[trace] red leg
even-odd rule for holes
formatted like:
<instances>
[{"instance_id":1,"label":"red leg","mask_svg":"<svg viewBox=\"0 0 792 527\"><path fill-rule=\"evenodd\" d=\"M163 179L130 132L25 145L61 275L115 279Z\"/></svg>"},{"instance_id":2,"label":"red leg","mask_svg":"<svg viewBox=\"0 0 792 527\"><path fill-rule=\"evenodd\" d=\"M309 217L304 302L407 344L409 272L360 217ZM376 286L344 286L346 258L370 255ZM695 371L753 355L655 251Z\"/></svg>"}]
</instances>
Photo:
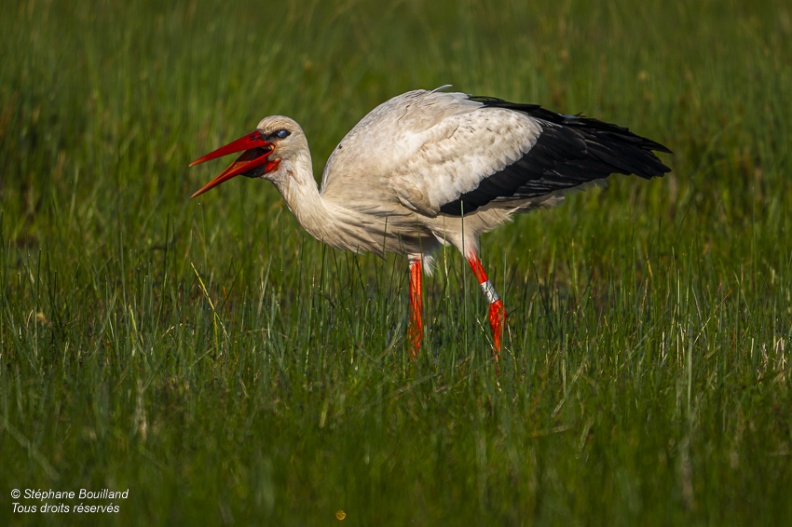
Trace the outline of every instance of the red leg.
<instances>
[{"instance_id":1,"label":"red leg","mask_svg":"<svg viewBox=\"0 0 792 527\"><path fill-rule=\"evenodd\" d=\"M422 260L410 260L410 275L409 287L410 293L410 316L409 335L412 345L411 357L415 358L420 350L423 334L422 311L423 304L422 299Z\"/></svg>"},{"instance_id":2,"label":"red leg","mask_svg":"<svg viewBox=\"0 0 792 527\"><path fill-rule=\"evenodd\" d=\"M493 335L493 343L495 360L499 359L501 349L503 329L505 324L506 312L502 301L498 296L494 288L488 278L479 259L474 252L468 257L468 261L481 288L490 304L489 313L489 320Z\"/></svg>"}]
</instances>

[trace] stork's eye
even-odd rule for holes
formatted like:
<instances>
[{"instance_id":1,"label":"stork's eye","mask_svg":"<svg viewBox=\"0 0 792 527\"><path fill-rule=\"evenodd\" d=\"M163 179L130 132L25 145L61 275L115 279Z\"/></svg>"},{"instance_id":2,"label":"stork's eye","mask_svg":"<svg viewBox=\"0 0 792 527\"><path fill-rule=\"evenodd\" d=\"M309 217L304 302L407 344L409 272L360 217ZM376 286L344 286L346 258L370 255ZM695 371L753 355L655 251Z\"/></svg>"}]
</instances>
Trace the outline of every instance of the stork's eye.
<instances>
[{"instance_id":1,"label":"stork's eye","mask_svg":"<svg viewBox=\"0 0 792 527\"><path fill-rule=\"evenodd\" d=\"M284 139L290 135L290 131L283 129L281 129L276 131L273 135L280 139Z\"/></svg>"}]
</instances>

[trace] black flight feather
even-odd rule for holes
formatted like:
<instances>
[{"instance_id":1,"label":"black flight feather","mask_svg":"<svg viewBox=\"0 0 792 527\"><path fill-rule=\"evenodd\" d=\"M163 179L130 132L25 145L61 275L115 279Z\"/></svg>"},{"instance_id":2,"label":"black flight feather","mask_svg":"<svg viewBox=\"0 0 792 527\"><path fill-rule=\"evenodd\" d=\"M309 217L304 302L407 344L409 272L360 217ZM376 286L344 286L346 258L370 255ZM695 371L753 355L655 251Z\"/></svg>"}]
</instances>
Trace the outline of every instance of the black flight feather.
<instances>
[{"instance_id":1,"label":"black flight feather","mask_svg":"<svg viewBox=\"0 0 792 527\"><path fill-rule=\"evenodd\" d=\"M633 174L646 179L663 175L671 170L652 151L671 153L669 149L661 144L633 133L626 128L591 118L559 114L545 109L538 105L513 103L490 97L470 97L473 101L481 102L485 107L500 108L523 112L540 121L542 131L533 147L520 159L483 179L477 188L463 194L459 198L440 207L440 213L452 215L468 214L493 201L508 201L539 197L558 191L572 188L594 180L605 178L613 173Z\"/></svg>"}]
</instances>

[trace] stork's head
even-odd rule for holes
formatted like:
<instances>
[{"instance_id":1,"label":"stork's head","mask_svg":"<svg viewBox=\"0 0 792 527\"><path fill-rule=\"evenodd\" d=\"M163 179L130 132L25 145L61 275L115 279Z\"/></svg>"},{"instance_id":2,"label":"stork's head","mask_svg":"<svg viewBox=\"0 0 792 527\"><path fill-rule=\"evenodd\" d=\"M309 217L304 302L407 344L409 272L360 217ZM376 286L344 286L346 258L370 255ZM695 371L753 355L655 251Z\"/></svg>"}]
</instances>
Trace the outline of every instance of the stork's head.
<instances>
[{"instance_id":1,"label":"stork's head","mask_svg":"<svg viewBox=\"0 0 792 527\"><path fill-rule=\"evenodd\" d=\"M237 152L243 153L221 173L191 196L195 197L236 176L241 175L252 178L259 177L272 179L280 172L282 162L290 159L296 154L307 149L307 144L303 131L294 120L283 116L270 116L261 120L254 131L192 162L189 167L217 158Z\"/></svg>"}]
</instances>

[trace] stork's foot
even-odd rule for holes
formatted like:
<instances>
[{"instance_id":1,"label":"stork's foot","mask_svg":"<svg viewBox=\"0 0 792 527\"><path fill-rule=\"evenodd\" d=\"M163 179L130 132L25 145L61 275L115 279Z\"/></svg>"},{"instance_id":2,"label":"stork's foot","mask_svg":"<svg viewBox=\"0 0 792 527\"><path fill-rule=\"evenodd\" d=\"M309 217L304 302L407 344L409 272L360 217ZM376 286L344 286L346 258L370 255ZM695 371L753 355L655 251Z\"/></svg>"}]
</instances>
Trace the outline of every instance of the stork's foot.
<instances>
[{"instance_id":1,"label":"stork's foot","mask_svg":"<svg viewBox=\"0 0 792 527\"><path fill-rule=\"evenodd\" d=\"M423 328L422 324L420 320L417 321L413 320L409 326L408 331L408 336L410 341L411 347L411 357L412 359L416 358L420 350L423 334Z\"/></svg>"},{"instance_id":2,"label":"stork's foot","mask_svg":"<svg viewBox=\"0 0 792 527\"><path fill-rule=\"evenodd\" d=\"M489 319L493 335L493 345L494 359L499 361L502 344L503 331L505 326L506 312L502 300L499 299L490 304L489 313Z\"/></svg>"}]
</instances>

